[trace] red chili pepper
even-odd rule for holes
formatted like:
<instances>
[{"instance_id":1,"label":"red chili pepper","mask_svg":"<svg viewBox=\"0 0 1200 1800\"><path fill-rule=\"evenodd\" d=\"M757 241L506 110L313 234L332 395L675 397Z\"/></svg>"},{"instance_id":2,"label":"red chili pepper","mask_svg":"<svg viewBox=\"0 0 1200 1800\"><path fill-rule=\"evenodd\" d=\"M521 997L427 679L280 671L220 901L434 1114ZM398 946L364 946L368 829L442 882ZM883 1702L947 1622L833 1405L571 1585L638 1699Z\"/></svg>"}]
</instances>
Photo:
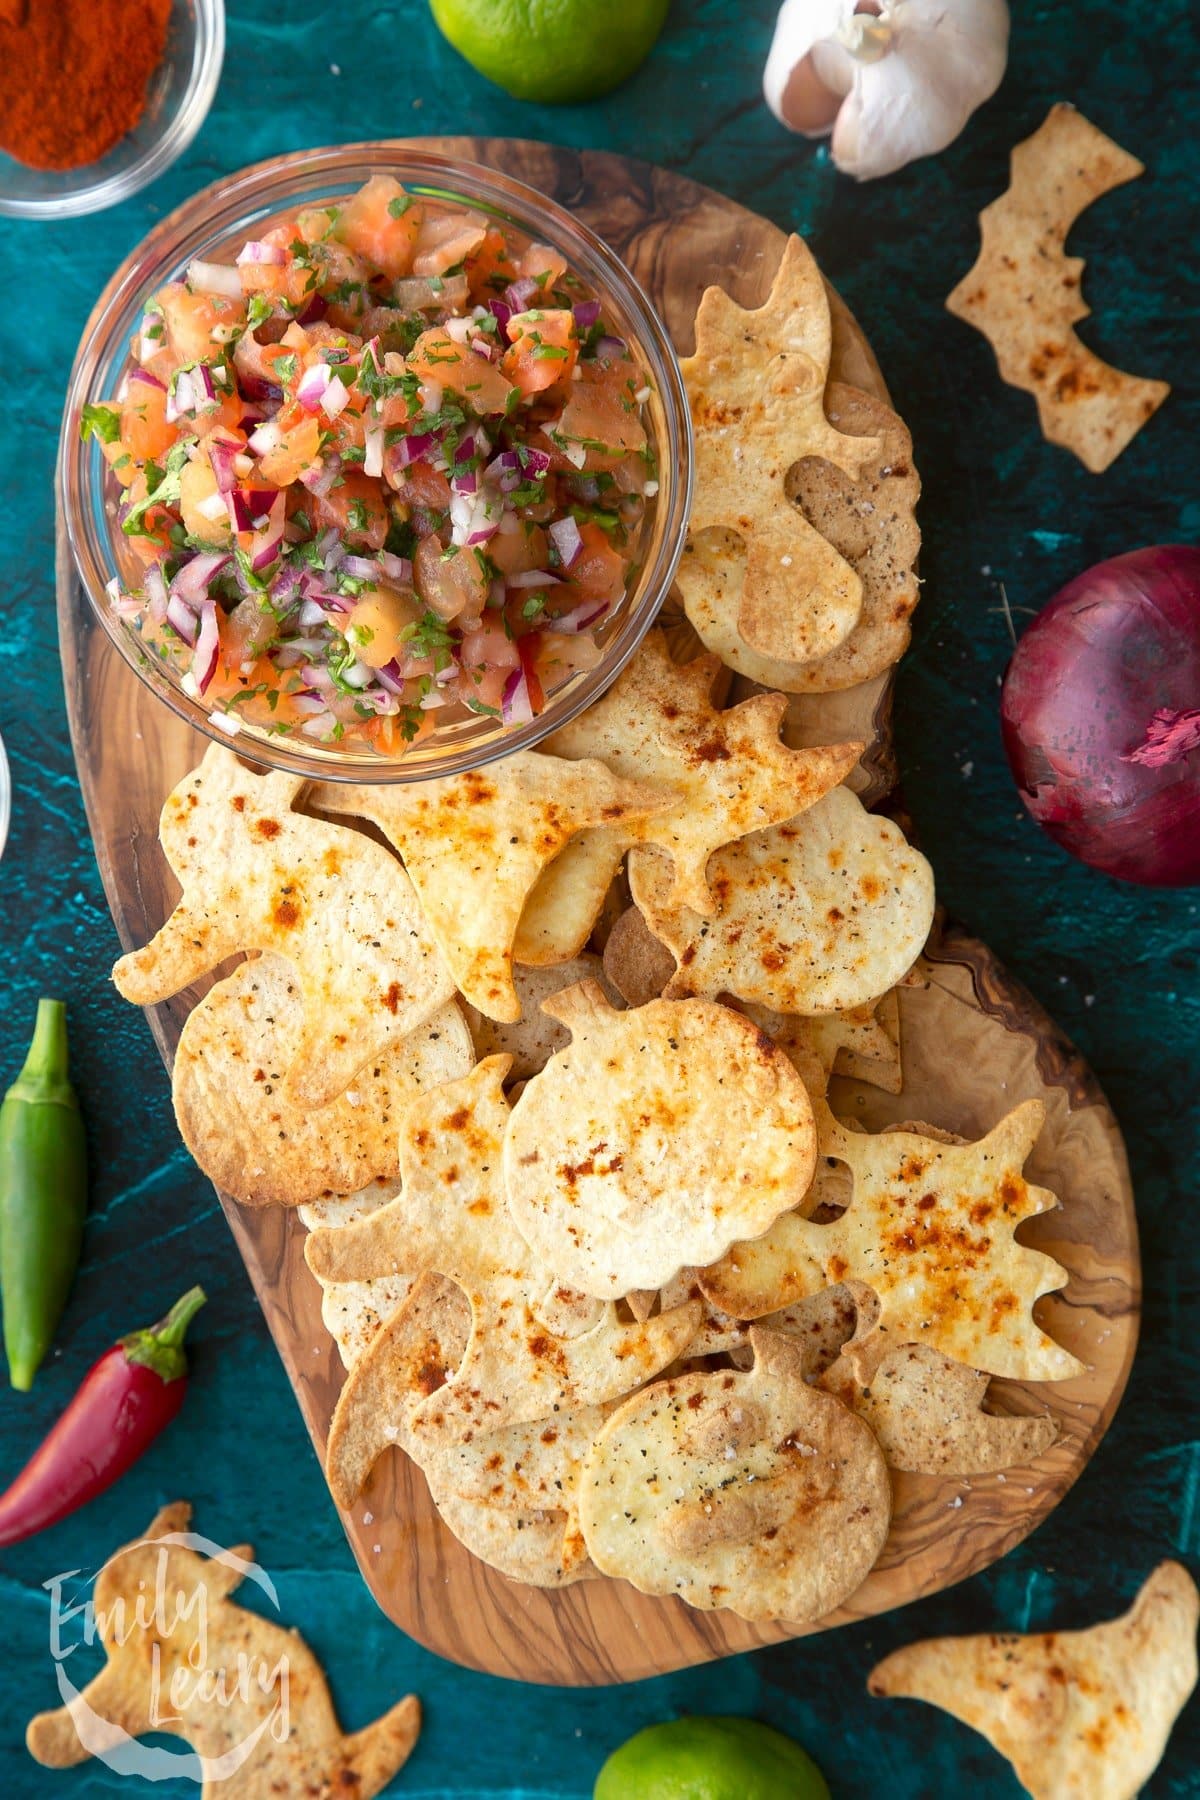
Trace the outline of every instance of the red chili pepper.
<instances>
[{"instance_id":1,"label":"red chili pepper","mask_svg":"<svg viewBox=\"0 0 1200 1800\"><path fill-rule=\"evenodd\" d=\"M189 1322L207 1297L197 1286L182 1297L159 1324L122 1337L91 1368L71 1402L34 1455L0 1499L0 1546L18 1543L62 1519L111 1486L143 1453L180 1410L187 1385L187 1358L182 1344Z\"/></svg>"}]
</instances>

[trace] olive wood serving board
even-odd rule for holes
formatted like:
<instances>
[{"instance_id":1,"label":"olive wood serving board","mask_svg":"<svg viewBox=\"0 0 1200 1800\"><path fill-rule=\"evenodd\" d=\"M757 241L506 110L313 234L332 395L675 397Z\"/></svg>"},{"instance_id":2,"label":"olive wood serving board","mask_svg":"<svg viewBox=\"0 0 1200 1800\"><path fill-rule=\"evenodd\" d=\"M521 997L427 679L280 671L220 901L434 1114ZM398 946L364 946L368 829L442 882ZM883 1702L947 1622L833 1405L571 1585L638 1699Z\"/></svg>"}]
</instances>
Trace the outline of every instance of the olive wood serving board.
<instances>
[{"instance_id":1,"label":"olive wood serving board","mask_svg":"<svg viewBox=\"0 0 1200 1800\"><path fill-rule=\"evenodd\" d=\"M975 1138L1027 1096L1045 1101L1048 1123L1030 1168L1031 1178L1060 1194L1062 1207L1021 1227L1021 1239L1052 1253L1071 1273L1065 1291L1038 1304L1040 1321L1088 1365L1083 1377L1058 1385L993 1384L999 1411L1052 1410L1061 1430L1057 1442L1031 1467L973 1479L896 1476L893 1529L880 1563L852 1600L813 1630L880 1613L959 1581L995 1561L1036 1527L1078 1477L1114 1415L1135 1351L1140 1291L1136 1225L1127 1164L1118 1127L1089 1069L1033 999L969 936L945 930L926 958L923 983L900 991L904 1089L900 1096L837 1080L834 1105L871 1128L916 1117ZM515 1585L468 1554L439 1522L418 1470L393 1451L343 1525L366 1580L382 1609L411 1636L456 1662L523 1680L559 1684L602 1684L646 1677L799 1635L788 1624L754 1625L600 1579L551 1593ZM123 945L145 943L172 909L177 891L156 839L163 797L201 756L205 743L151 695L108 644L75 575L59 520L58 603L63 669L74 749L101 875ZM499 166L579 212L624 257L664 315L681 353L691 350L694 312L704 286L719 281L747 306L765 298L784 235L766 220L677 175L611 154L571 152L531 142L454 138L429 145ZM302 1260L303 1227L287 1210L246 1210L223 1195L221 1201L319 1455L344 1372L322 1323L319 1289ZM838 697L838 736L858 706L864 735L873 738L858 784L867 799L881 798L890 782L889 684L876 681L862 696ZM863 335L835 295L834 377L884 393L881 375ZM194 990L148 1014L165 1063L170 1063ZM821 741L810 718L803 741Z\"/></svg>"}]
</instances>

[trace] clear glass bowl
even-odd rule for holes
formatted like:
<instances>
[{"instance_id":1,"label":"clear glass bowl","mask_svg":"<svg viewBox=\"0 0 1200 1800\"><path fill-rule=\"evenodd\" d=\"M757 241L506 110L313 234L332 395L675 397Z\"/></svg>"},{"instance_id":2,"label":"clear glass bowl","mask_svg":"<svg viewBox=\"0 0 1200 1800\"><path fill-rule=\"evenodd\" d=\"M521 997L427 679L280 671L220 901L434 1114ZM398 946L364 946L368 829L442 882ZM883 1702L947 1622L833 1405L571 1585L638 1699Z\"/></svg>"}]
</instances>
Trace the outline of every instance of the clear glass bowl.
<instances>
[{"instance_id":1,"label":"clear glass bowl","mask_svg":"<svg viewBox=\"0 0 1200 1800\"><path fill-rule=\"evenodd\" d=\"M60 503L82 584L106 634L145 683L189 725L254 761L316 779L403 782L456 773L534 744L575 716L603 692L635 652L670 589L683 543L691 501L692 439L686 395L672 345L649 300L616 256L594 233L547 197L499 173L432 152L384 143L318 150L271 160L213 184L162 222L122 264L101 296L84 333L69 386L58 467ZM481 716L446 724L393 760L362 747L304 745L270 736L247 723L234 739L211 722L209 710L183 692L176 675L143 651L137 632L114 613L104 589L118 568L113 548L115 489L95 441L81 445L77 427L83 404L112 396L126 365L131 337L147 295L183 271L190 260L229 257L273 214L327 203L351 192L380 170L394 175L412 191L462 203L506 221L557 249L604 298L606 318L636 347L651 379L645 414L659 463L657 504L648 519L640 573L621 607L595 633L604 655L596 669L578 672L553 692L539 717L516 728Z\"/></svg>"},{"instance_id":2,"label":"clear glass bowl","mask_svg":"<svg viewBox=\"0 0 1200 1800\"><path fill-rule=\"evenodd\" d=\"M135 128L97 162L76 169L56 171L32 169L0 152L0 215L59 219L99 211L126 199L162 174L192 142L209 110L220 77L225 43L224 0L172 0L165 55L148 86L146 107Z\"/></svg>"}]
</instances>

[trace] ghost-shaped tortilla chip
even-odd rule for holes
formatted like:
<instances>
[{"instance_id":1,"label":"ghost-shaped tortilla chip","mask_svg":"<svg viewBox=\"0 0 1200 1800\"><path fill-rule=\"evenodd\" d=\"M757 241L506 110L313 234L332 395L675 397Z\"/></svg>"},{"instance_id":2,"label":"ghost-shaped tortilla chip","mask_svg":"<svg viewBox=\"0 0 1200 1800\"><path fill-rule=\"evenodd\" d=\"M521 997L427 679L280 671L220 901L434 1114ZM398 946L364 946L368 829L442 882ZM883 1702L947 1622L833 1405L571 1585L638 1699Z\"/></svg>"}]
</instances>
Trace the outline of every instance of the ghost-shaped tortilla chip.
<instances>
[{"instance_id":1,"label":"ghost-shaped tortilla chip","mask_svg":"<svg viewBox=\"0 0 1200 1800\"><path fill-rule=\"evenodd\" d=\"M167 798L161 816L160 841L184 892L174 912L147 946L120 958L112 980L125 998L145 1006L171 996L240 951L276 951L294 963L304 998L303 1021L284 1080L294 1102L322 1107L344 1090L370 1058L423 1024L455 994L452 978L425 926L412 886L392 855L365 835L292 811L302 780L276 771L266 775L245 769L231 752L216 744Z\"/></svg>"},{"instance_id":2,"label":"ghost-shaped tortilla chip","mask_svg":"<svg viewBox=\"0 0 1200 1800\"><path fill-rule=\"evenodd\" d=\"M1115 1620L1080 1631L1023 1635L1003 1633L922 1641L896 1651L873 1669L867 1688L877 1697L907 1697L928 1701L982 1734L1010 1763L1033 1800L1134 1800L1161 1761L1173 1725L1197 1682L1196 1638L1200 1601L1195 1582L1179 1563L1163 1562L1148 1578L1129 1611Z\"/></svg>"}]
</instances>

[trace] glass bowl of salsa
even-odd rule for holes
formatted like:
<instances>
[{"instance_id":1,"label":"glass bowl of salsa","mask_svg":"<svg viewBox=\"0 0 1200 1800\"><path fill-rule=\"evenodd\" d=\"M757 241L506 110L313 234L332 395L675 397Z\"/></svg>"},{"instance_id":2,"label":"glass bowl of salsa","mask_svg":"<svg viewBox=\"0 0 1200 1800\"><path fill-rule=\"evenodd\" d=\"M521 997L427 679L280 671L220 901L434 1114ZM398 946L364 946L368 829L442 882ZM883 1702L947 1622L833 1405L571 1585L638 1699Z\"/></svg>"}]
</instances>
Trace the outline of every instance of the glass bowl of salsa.
<instances>
[{"instance_id":1,"label":"glass bowl of salsa","mask_svg":"<svg viewBox=\"0 0 1200 1800\"><path fill-rule=\"evenodd\" d=\"M155 693L198 730L260 763L321 779L404 781L454 773L535 744L595 700L632 656L670 588L685 533L691 493L691 437L686 397L667 330L626 268L596 235L556 203L500 173L407 145L379 143L275 159L205 190L156 229L116 272L88 325L71 377L59 469L61 503L79 576L108 638Z\"/></svg>"}]
</instances>

